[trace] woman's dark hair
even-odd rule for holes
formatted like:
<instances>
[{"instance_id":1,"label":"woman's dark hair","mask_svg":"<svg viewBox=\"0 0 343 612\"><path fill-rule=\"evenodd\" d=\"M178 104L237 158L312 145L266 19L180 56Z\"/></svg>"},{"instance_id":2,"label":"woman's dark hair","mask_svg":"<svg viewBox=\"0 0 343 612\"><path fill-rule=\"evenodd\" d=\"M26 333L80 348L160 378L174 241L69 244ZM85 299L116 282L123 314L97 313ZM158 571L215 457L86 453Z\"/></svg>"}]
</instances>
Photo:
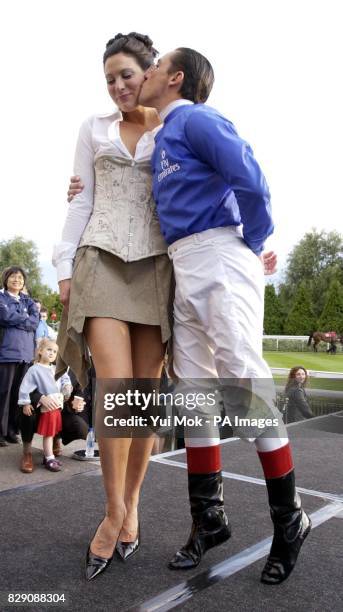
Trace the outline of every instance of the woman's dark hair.
<instances>
[{"instance_id":1,"label":"woman's dark hair","mask_svg":"<svg viewBox=\"0 0 343 612\"><path fill-rule=\"evenodd\" d=\"M145 71L154 63L154 58L158 55L158 51L153 46L152 40L147 36L132 31L131 33L124 35L120 33L106 43L106 49L103 58L104 65L108 58L116 54L121 53L134 57L140 67Z\"/></svg>"},{"instance_id":2,"label":"woman's dark hair","mask_svg":"<svg viewBox=\"0 0 343 612\"><path fill-rule=\"evenodd\" d=\"M296 374L299 370L303 370L306 376L305 380L303 384L305 385L307 383L308 379L308 373L306 369L302 366L296 366L292 368L291 369L288 376L286 386L286 392L289 387L293 386L296 382Z\"/></svg>"},{"instance_id":3,"label":"woman's dark hair","mask_svg":"<svg viewBox=\"0 0 343 612\"><path fill-rule=\"evenodd\" d=\"M168 72L171 73L179 70L184 73L184 79L179 92L184 99L188 99L195 103L204 103L208 98L212 89L214 81L214 71L208 59L198 52L189 48L177 48L170 59L171 66Z\"/></svg>"},{"instance_id":4,"label":"woman's dark hair","mask_svg":"<svg viewBox=\"0 0 343 612\"><path fill-rule=\"evenodd\" d=\"M13 274L17 273L21 273L23 277L24 281L24 285L26 284L27 276L24 270L19 266L11 266L9 267L8 267L3 271L1 281L3 286L6 291L7 289L7 281L9 277Z\"/></svg>"}]
</instances>

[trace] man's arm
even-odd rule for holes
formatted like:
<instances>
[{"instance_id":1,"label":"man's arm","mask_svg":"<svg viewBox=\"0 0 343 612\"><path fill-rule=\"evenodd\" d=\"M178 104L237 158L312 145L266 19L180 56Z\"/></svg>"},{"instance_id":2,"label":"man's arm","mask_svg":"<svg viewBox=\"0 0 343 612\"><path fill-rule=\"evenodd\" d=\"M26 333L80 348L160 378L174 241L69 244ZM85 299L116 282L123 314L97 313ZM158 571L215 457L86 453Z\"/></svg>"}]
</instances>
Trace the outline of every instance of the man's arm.
<instances>
[{"instance_id":1,"label":"man's arm","mask_svg":"<svg viewBox=\"0 0 343 612\"><path fill-rule=\"evenodd\" d=\"M210 108L207 112L199 109L189 115L185 127L185 134L190 148L197 157L218 172L234 193L239 207L243 229L244 240L251 249L259 256L262 252L265 240L273 232L273 225L271 214L269 190L265 179L249 145L239 137L233 125L218 113Z\"/></svg>"}]
</instances>

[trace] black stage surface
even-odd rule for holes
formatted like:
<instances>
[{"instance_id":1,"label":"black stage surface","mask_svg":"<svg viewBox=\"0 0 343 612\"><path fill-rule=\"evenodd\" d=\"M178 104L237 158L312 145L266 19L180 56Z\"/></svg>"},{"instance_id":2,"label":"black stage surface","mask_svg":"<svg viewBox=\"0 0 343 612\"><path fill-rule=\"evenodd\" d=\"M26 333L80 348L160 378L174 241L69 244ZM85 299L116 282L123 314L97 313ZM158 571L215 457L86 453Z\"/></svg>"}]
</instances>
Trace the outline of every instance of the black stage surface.
<instances>
[{"instance_id":1,"label":"black stage surface","mask_svg":"<svg viewBox=\"0 0 343 612\"><path fill-rule=\"evenodd\" d=\"M89 540L102 515L104 496L99 468L94 464L83 465L81 472L59 481L8 489L0 493L1 537L0 582L0 612L18 609L35 610L58 609L68 611L166 611L177 607L186 611L224 611L228 610L256 612L301 611L341 611L343 607L343 520L342 454L343 446L343 417L331 415L288 427L293 444L298 486L306 509L312 516L314 528L303 548L296 568L288 581L279 586L261 585L259 578L270 543L272 532L261 469L253 446L234 439L222 443L225 500L233 531L231 540L207 553L199 567L189 572L172 572L165 566L178 545L184 543L190 527L184 451L177 451L152 458L142 494L141 505L142 546L138 554L125 564L115 559L108 571L93 582L87 583L83 577L83 560ZM36 604L22 606L6 604L8 593L64 593L67 602L54 605Z\"/></svg>"}]
</instances>

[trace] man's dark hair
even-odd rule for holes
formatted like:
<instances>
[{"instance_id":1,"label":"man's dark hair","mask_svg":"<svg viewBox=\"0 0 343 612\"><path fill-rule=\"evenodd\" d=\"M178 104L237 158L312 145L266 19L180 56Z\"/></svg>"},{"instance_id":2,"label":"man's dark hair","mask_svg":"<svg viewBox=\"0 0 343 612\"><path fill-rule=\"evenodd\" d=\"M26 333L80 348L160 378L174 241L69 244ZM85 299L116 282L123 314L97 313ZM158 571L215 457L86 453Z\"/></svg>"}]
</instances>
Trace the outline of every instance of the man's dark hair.
<instances>
[{"instance_id":1,"label":"man's dark hair","mask_svg":"<svg viewBox=\"0 0 343 612\"><path fill-rule=\"evenodd\" d=\"M192 49L183 47L177 48L171 57L171 66L168 73L171 73L181 70L184 74L184 79L179 92L184 99L188 99L195 103L204 103L208 98L212 89L214 81L214 71L208 59L198 52Z\"/></svg>"},{"instance_id":2,"label":"man's dark hair","mask_svg":"<svg viewBox=\"0 0 343 612\"><path fill-rule=\"evenodd\" d=\"M133 57L141 68L145 71L154 63L154 59L158 54L157 50L153 47L153 41L147 36L134 32L132 32L126 35L119 33L114 38L110 39L106 45L106 49L103 58L104 65L108 58L119 53L123 53Z\"/></svg>"},{"instance_id":3,"label":"man's dark hair","mask_svg":"<svg viewBox=\"0 0 343 612\"><path fill-rule=\"evenodd\" d=\"M7 281L9 277L13 274L17 273L21 273L23 277L24 281L24 285L26 284L27 276L24 270L19 266L14 265L14 266L7 267L3 272L1 282L2 280L2 285L6 291L7 289Z\"/></svg>"}]
</instances>

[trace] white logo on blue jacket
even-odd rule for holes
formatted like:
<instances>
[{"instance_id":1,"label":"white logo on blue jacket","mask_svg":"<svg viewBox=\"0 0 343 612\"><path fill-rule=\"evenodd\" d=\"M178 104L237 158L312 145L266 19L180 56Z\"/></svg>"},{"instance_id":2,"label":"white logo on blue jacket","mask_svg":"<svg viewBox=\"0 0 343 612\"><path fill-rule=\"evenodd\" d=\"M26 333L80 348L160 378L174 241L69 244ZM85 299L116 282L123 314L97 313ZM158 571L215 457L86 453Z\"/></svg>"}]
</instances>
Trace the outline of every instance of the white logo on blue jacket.
<instances>
[{"instance_id":1,"label":"white logo on blue jacket","mask_svg":"<svg viewBox=\"0 0 343 612\"><path fill-rule=\"evenodd\" d=\"M162 171L158 174L158 182L160 182L169 175L178 171L181 169L180 165L177 163L171 164L166 156L166 152L163 148L161 151L161 159L160 163Z\"/></svg>"}]
</instances>

